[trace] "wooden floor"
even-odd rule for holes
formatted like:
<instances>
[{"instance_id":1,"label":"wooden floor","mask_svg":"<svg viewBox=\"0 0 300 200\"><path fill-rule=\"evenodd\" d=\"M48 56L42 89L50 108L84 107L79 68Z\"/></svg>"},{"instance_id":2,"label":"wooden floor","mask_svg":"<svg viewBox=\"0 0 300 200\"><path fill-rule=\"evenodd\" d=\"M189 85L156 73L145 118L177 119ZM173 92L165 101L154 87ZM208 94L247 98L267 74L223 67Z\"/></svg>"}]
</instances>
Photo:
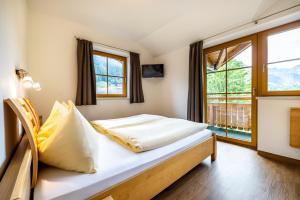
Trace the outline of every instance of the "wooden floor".
<instances>
[{"instance_id":1,"label":"wooden floor","mask_svg":"<svg viewBox=\"0 0 300 200\"><path fill-rule=\"evenodd\" d=\"M281 163L266 159L258 155L256 151L242 147L225 143L218 142L218 156L216 161L212 163L207 159L202 163L196 167L189 173L180 179L153 199L158 200L200 200L204 199L219 200L262 200L266 199L275 200L293 200L300 199L300 167L294 165Z\"/></svg>"}]
</instances>

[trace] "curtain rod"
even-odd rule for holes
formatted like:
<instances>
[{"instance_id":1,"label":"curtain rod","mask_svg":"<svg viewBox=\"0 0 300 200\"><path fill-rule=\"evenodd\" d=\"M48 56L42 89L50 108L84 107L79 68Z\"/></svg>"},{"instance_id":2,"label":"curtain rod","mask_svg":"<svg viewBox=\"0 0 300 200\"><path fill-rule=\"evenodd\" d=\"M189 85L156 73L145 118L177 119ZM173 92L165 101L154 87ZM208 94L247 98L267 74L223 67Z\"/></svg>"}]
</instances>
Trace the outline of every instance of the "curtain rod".
<instances>
[{"instance_id":1,"label":"curtain rod","mask_svg":"<svg viewBox=\"0 0 300 200\"><path fill-rule=\"evenodd\" d=\"M119 50L127 52L131 52L128 50L116 47L109 45L103 43L97 42L92 41L92 43L98 44L104 46ZM82 38L75 36L76 39L84 39Z\"/></svg>"},{"instance_id":2,"label":"curtain rod","mask_svg":"<svg viewBox=\"0 0 300 200\"><path fill-rule=\"evenodd\" d=\"M217 36L239 28L250 24L258 24L258 22L262 20L278 14L292 9L300 6L300 4L297 4L297 5L284 9L274 13L268 15L257 19L250 22L245 23L241 25L235 27L222 32L216 34L203 39L202 40L204 41Z\"/></svg>"}]
</instances>

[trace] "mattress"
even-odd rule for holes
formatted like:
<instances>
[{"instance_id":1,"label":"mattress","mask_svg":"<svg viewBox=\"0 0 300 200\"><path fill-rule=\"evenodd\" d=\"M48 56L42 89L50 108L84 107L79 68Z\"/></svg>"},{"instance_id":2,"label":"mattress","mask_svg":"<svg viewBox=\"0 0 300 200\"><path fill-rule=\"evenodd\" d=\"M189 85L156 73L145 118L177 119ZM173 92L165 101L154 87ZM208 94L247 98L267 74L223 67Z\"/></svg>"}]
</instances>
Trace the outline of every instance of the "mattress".
<instances>
[{"instance_id":1,"label":"mattress","mask_svg":"<svg viewBox=\"0 0 300 200\"><path fill-rule=\"evenodd\" d=\"M185 138L163 147L141 153L135 153L128 150L108 138L104 135L98 134L102 139L102 144L101 149L103 150L100 154L102 162L102 167L96 174L85 174L63 170L48 166L41 166L39 170L38 181L34 191L34 200L55 199L68 199L72 200L81 199L85 199L89 197L105 190L156 165L179 153L197 145L210 137L213 133L209 130L206 129Z\"/></svg>"}]
</instances>

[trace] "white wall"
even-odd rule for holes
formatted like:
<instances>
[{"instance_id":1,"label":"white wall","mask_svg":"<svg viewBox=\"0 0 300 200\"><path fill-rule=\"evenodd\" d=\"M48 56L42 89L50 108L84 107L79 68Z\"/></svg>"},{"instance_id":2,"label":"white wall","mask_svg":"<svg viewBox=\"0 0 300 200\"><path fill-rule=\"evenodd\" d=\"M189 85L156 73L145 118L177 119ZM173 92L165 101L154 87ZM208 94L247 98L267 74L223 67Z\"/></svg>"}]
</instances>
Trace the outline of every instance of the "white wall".
<instances>
[{"instance_id":1,"label":"white wall","mask_svg":"<svg viewBox=\"0 0 300 200\"><path fill-rule=\"evenodd\" d=\"M165 76L162 80L162 83L160 88L161 92L161 104L163 105L162 109L162 113L167 116L172 117L176 117L186 119L187 115L187 104L188 90L189 56L189 47L186 47L179 49L172 52L155 58L155 63L164 63Z\"/></svg>"},{"instance_id":2,"label":"white wall","mask_svg":"<svg viewBox=\"0 0 300 200\"><path fill-rule=\"evenodd\" d=\"M161 86L163 100L163 112L165 115L173 117L186 118L188 87L188 70L189 48L187 45L186 47L179 49L173 51L155 58L155 62L165 64L165 69L166 73ZM276 108L278 109L278 113L284 114L285 118L283 118L284 123L277 123L276 129L280 131L275 131L275 135L279 136L272 139L281 141L276 143L272 140L267 139L273 131L274 127L271 127L269 123L263 127L263 129L258 132L258 144L262 144L258 147L268 152L295 158L300 158L299 150L296 150L288 146L287 140L289 140L287 122L288 118L286 116L287 109L293 103L289 101L278 99L280 100L276 100ZM299 12L296 13L290 13L275 19L270 20L266 20L258 26L252 25L241 30L237 30L233 33L223 34L217 37L211 38L208 40L204 41L204 47L206 47L218 44L259 31L286 23L300 18ZM264 114L258 122L258 126L264 123L265 120L268 120L268 116L271 116L279 122L282 117L277 115L277 110L272 110L271 108L267 110L258 110L259 114ZM268 101L271 107L275 104L271 101ZM300 100L295 104L299 104Z\"/></svg>"},{"instance_id":3,"label":"white wall","mask_svg":"<svg viewBox=\"0 0 300 200\"><path fill-rule=\"evenodd\" d=\"M0 0L0 178L8 159L11 154L16 143L20 135L12 135L12 133L7 131L7 120L5 117L7 111L4 107L3 100L9 98L23 95L22 89L15 75L15 67L18 66L26 67L26 23L27 13L26 0Z\"/></svg>"},{"instance_id":4,"label":"white wall","mask_svg":"<svg viewBox=\"0 0 300 200\"><path fill-rule=\"evenodd\" d=\"M290 134L290 107L300 107L300 97L260 97L258 101L258 150L259 150L296 159L300 160L300 149L289 146Z\"/></svg>"},{"instance_id":5,"label":"white wall","mask_svg":"<svg viewBox=\"0 0 300 200\"><path fill-rule=\"evenodd\" d=\"M184 47L159 56L155 58L155 63L161 63L165 64L165 71L166 71L164 79L162 81L161 90L163 102L163 114L168 116L175 117L186 118L187 103L188 89L188 71L189 65L188 61L189 57L189 47L188 45ZM278 15L263 20L259 22L259 24L250 23L245 26L237 28L208 39L204 41L204 48L222 43L248 35L276 26L300 19L300 13L299 9L291 11L287 11Z\"/></svg>"},{"instance_id":6,"label":"white wall","mask_svg":"<svg viewBox=\"0 0 300 200\"><path fill-rule=\"evenodd\" d=\"M144 49L136 43L113 38L94 31L93 28L84 26L66 19L43 14L30 9L29 15L28 52L28 56L29 70L34 80L41 82L42 91L39 92L31 91L29 95L33 102L37 107L38 111L43 115L44 119L47 117L55 100L75 100L77 83L76 43L75 36L121 48L126 49L140 53L141 57L141 64L153 63L153 57ZM128 99L114 99L106 100L100 99L97 106L83 106L79 108L84 115L89 119L100 119L118 117L141 113L153 113L160 114L161 106L159 101L160 95L159 89L161 85L161 80L155 79L143 79L143 87L145 99L145 103L137 104L130 104Z\"/></svg>"}]
</instances>

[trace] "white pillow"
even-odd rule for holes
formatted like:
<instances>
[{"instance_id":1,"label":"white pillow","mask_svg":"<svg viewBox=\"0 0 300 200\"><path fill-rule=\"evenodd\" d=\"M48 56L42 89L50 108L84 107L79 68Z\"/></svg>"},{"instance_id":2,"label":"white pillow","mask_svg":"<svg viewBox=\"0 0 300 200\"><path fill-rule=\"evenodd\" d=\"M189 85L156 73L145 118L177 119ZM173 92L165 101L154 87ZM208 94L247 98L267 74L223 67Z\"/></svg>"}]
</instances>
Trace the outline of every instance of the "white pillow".
<instances>
[{"instance_id":1,"label":"white pillow","mask_svg":"<svg viewBox=\"0 0 300 200\"><path fill-rule=\"evenodd\" d=\"M57 128L43 143L39 145L39 160L45 163L62 169L75 171L89 173L94 173L98 169L100 164L99 162L100 140L101 139L98 134L88 121L84 118L74 105L69 108L69 113L62 118L58 124Z\"/></svg>"}]
</instances>

